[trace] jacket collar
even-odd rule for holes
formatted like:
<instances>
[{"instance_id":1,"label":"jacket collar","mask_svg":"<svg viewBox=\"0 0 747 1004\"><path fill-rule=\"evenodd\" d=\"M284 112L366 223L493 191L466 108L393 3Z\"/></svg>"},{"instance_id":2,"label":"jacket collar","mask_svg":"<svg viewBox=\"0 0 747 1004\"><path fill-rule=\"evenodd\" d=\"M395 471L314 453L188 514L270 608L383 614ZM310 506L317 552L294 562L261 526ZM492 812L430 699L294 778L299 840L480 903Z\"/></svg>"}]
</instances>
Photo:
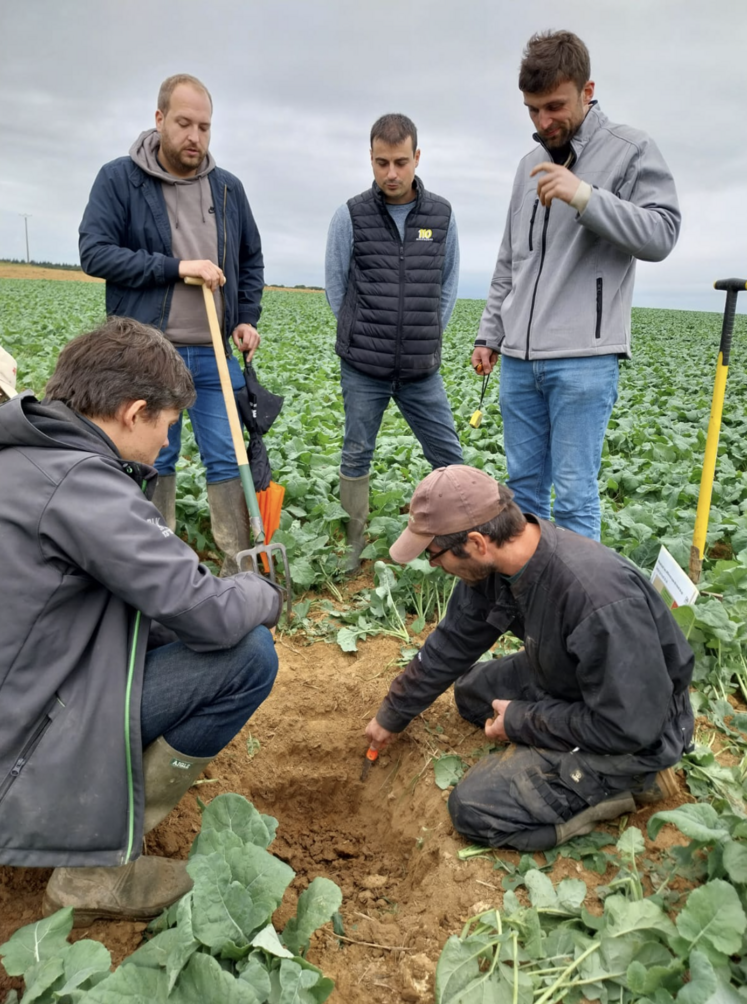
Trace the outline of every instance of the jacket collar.
<instances>
[{"instance_id":1,"label":"jacket collar","mask_svg":"<svg viewBox=\"0 0 747 1004\"><path fill-rule=\"evenodd\" d=\"M607 122L607 118L602 112L597 102L593 101L581 125L576 133L571 140L571 146L577 159L591 139L603 125Z\"/></svg>"},{"instance_id":2,"label":"jacket collar","mask_svg":"<svg viewBox=\"0 0 747 1004\"><path fill-rule=\"evenodd\" d=\"M526 517L528 521L536 524L540 527L541 535L536 550L527 563L521 576L511 589L517 599L532 590L544 573L550 561L556 553L558 541L558 534L565 532L553 523L527 513Z\"/></svg>"},{"instance_id":3,"label":"jacket collar","mask_svg":"<svg viewBox=\"0 0 747 1004\"><path fill-rule=\"evenodd\" d=\"M416 192L416 196L414 207L415 209L425 196L425 189L421 179L415 176L413 183L413 187ZM383 209L387 205L384 194L375 181L372 184L373 197Z\"/></svg>"}]
</instances>

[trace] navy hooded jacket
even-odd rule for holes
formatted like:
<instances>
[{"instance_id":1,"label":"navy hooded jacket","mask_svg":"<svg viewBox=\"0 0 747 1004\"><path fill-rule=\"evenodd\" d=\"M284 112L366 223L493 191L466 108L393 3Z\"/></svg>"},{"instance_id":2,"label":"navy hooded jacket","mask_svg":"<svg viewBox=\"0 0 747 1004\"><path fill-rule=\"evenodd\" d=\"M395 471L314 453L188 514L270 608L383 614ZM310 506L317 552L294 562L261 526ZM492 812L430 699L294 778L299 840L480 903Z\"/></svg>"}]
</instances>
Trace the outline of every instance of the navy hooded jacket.
<instances>
[{"instance_id":1,"label":"navy hooded jacket","mask_svg":"<svg viewBox=\"0 0 747 1004\"><path fill-rule=\"evenodd\" d=\"M146 173L128 155L104 165L95 179L79 231L79 246L82 269L86 273L106 280L106 310L109 315L127 316L165 331L175 283L179 281L179 259L172 257L171 230L161 183ZM218 244L218 263L227 278L223 289L225 306L224 334L229 335L241 322L256 326L260 316L264 274L260 237L242 184L234 175L217 167L208 174L215 210Z\"/></svg>"}]
</instances>

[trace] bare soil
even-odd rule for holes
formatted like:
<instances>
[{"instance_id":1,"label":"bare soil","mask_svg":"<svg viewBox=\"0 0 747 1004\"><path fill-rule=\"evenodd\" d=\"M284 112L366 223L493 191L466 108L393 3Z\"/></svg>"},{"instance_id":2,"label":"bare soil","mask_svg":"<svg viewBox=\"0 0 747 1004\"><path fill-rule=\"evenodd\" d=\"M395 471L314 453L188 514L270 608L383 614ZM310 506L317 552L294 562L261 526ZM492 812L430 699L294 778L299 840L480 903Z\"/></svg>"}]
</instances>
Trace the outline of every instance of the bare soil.
<instances>
[{"instance_id":1,"label":"bare soil","mask_svg":"<svg viewBox=\"0 0 747 1004\"><path fill-rule=\"evenodd\" d=\"M104 280L89 276L81 271L70 269L63 269L47 268L19 263L0 262L0 279L41 279L59 281L76 281L100 283Z\"/></svg>"},{"instance_id":2,"label":"bare soil","mask_svg":"<svg viewBox=\"0 0 747 1004\"><path fill-rule=\"evenodd\" d=\"M280 822L272 850L298 873L274 919L280 929L295 910L296 898L316 875L325 875L341 885L346 942L339 942L329 925L313 937L308 958L337 982L329 1004L383 1004L432 1000L435 965L447 936L459 932L466 918L502 901L501 877L490 857L459 861L456 854L465 843L453 831L446 806L447 793L436 788L431 762L434 754L454 751L470 762L484 742L484 734L460 718L448 691L381 756L364 783L359 779L367 745L363 731L397 671L398 642L379 637L361 644L358 654L346 654L320 641L308 646L300 635L276 639L281 668L273 692L245 728L207 770L202 780L147 840L147 852L185 858L199 827L198 795L204 802L222 792L239 792ZM38 919L49 870L0 867L0 944L17 928ZM100 922L73 935L103 941L117 964L140 944L145 924ZM613 876L586 872L578 862L560 857L550 875L556 881L568 875L584 878L590 891L586 906L598 913L599 903L590 890ZM680 797L636 813L628 822L643 829L651 812L693 800L683 791ZM677 830L666 826L650 853L656 858L670 844L685 842ZM19 982L0 975L0 1000ZM246 743L250 735L261 743L258 753L250 757ZM519 854L501 850L500 857L518 865Z\"/></svg>"},{"instance_id":3,"label":"bare soil","mask_svg":"<svg viewBox=\"0 0 747 1004\"><path fill-rule=\"evenodd\" d=\"M75 281L101 283L105 280L87 275L81 271L73 269L55 268L48 268L20 263L0 262L0 279L42 279L58 281ZM267 286L266 289L274 291L282 291L302 293L319 293L324 291L312 289L303 289L275 286Z\"/></svg>"}]
</instances>

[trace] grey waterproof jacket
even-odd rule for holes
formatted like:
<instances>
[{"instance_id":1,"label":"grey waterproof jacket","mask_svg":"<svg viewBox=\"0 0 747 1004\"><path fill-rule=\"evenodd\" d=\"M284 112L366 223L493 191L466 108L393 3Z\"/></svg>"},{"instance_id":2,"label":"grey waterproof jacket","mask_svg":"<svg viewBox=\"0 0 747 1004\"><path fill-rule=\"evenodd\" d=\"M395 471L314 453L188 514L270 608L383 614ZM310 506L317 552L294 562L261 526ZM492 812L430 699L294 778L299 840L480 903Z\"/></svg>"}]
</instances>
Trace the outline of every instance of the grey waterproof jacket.
<instances>
[{"instance_id":1,"label":"grey waterproof jacket","mask_svg":"<svg viewBox=\"0 0 747 1004\"><path fill-rule=\"evenodd\" d=\"M27 392L0 407L0 817L0 864L31 866L119 865L138 856L143 839L143 794L140 704L144 663L151 619L156 620L196 652L231 648L256 625L276 623L282 598L263 578L247 573L224 579L215 578L186 545L162 524L160 514L149 500L157 478L154 468L122 459L106 435L61 403L42 404Z\"/></svg>"},{"instance_id":2,"label":"grey waterproof jacket","mask_svg":"<svg viewBox=\"0 0 747 1004\"><path fill-rule=\"evenodd\" d=\"M635 774L647 760L655 771L674 764L691 742L693 719L688 693L695 658L682 632L654 587L631 563L603 545L529 515L542 528L539 545L516 582L510 584L496 573L473 586L458 582L443 619L406 670L395 679L376 717L382 727L398 733L466 671L508 630L523 641L534 685L545 694L539 701L512 700L505 714L505 728L510 740L523 745L565 751L577 748L586 753L634 755L630 765Z\"/></svg>"},{"instance_id":3,"label":"grey waterproof jacket","mask_svg":"<svg viewBox=\"0 0 747 1004\"><path fill-rule=\"evenodd\" d=\"M610 122L595 102L571 142L574 159L569 170L593 187L589 201L581 214L557 198L547 207L540 206L537 194L538 176L530 177L531 169L552 157L542 145L522 159L515 178L503 239L476 342L520 360L615 354L627 357L631 355L630 320L636 260L661 261L672 251L678 237L681 219L673 178L655 143L642 131Z\"/></svg>"}]
</instances>

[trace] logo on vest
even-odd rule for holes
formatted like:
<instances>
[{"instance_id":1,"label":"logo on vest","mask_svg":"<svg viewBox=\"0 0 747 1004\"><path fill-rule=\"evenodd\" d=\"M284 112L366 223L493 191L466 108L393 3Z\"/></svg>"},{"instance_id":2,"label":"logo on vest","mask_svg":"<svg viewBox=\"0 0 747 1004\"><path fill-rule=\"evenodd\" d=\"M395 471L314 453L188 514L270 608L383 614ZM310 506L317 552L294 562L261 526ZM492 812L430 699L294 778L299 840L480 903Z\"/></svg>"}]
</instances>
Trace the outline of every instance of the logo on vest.
<instances>
[{"instance_id":1,"label":"logo on vest","mask_svg":"<svg viewBox=\"0 0 747 1004\"><path fill-rule=\"evenodd\" d=\"M422 227L419 231L418 241L432 241L432 229L422 229Z\"/></svg>"}]
</instances>

